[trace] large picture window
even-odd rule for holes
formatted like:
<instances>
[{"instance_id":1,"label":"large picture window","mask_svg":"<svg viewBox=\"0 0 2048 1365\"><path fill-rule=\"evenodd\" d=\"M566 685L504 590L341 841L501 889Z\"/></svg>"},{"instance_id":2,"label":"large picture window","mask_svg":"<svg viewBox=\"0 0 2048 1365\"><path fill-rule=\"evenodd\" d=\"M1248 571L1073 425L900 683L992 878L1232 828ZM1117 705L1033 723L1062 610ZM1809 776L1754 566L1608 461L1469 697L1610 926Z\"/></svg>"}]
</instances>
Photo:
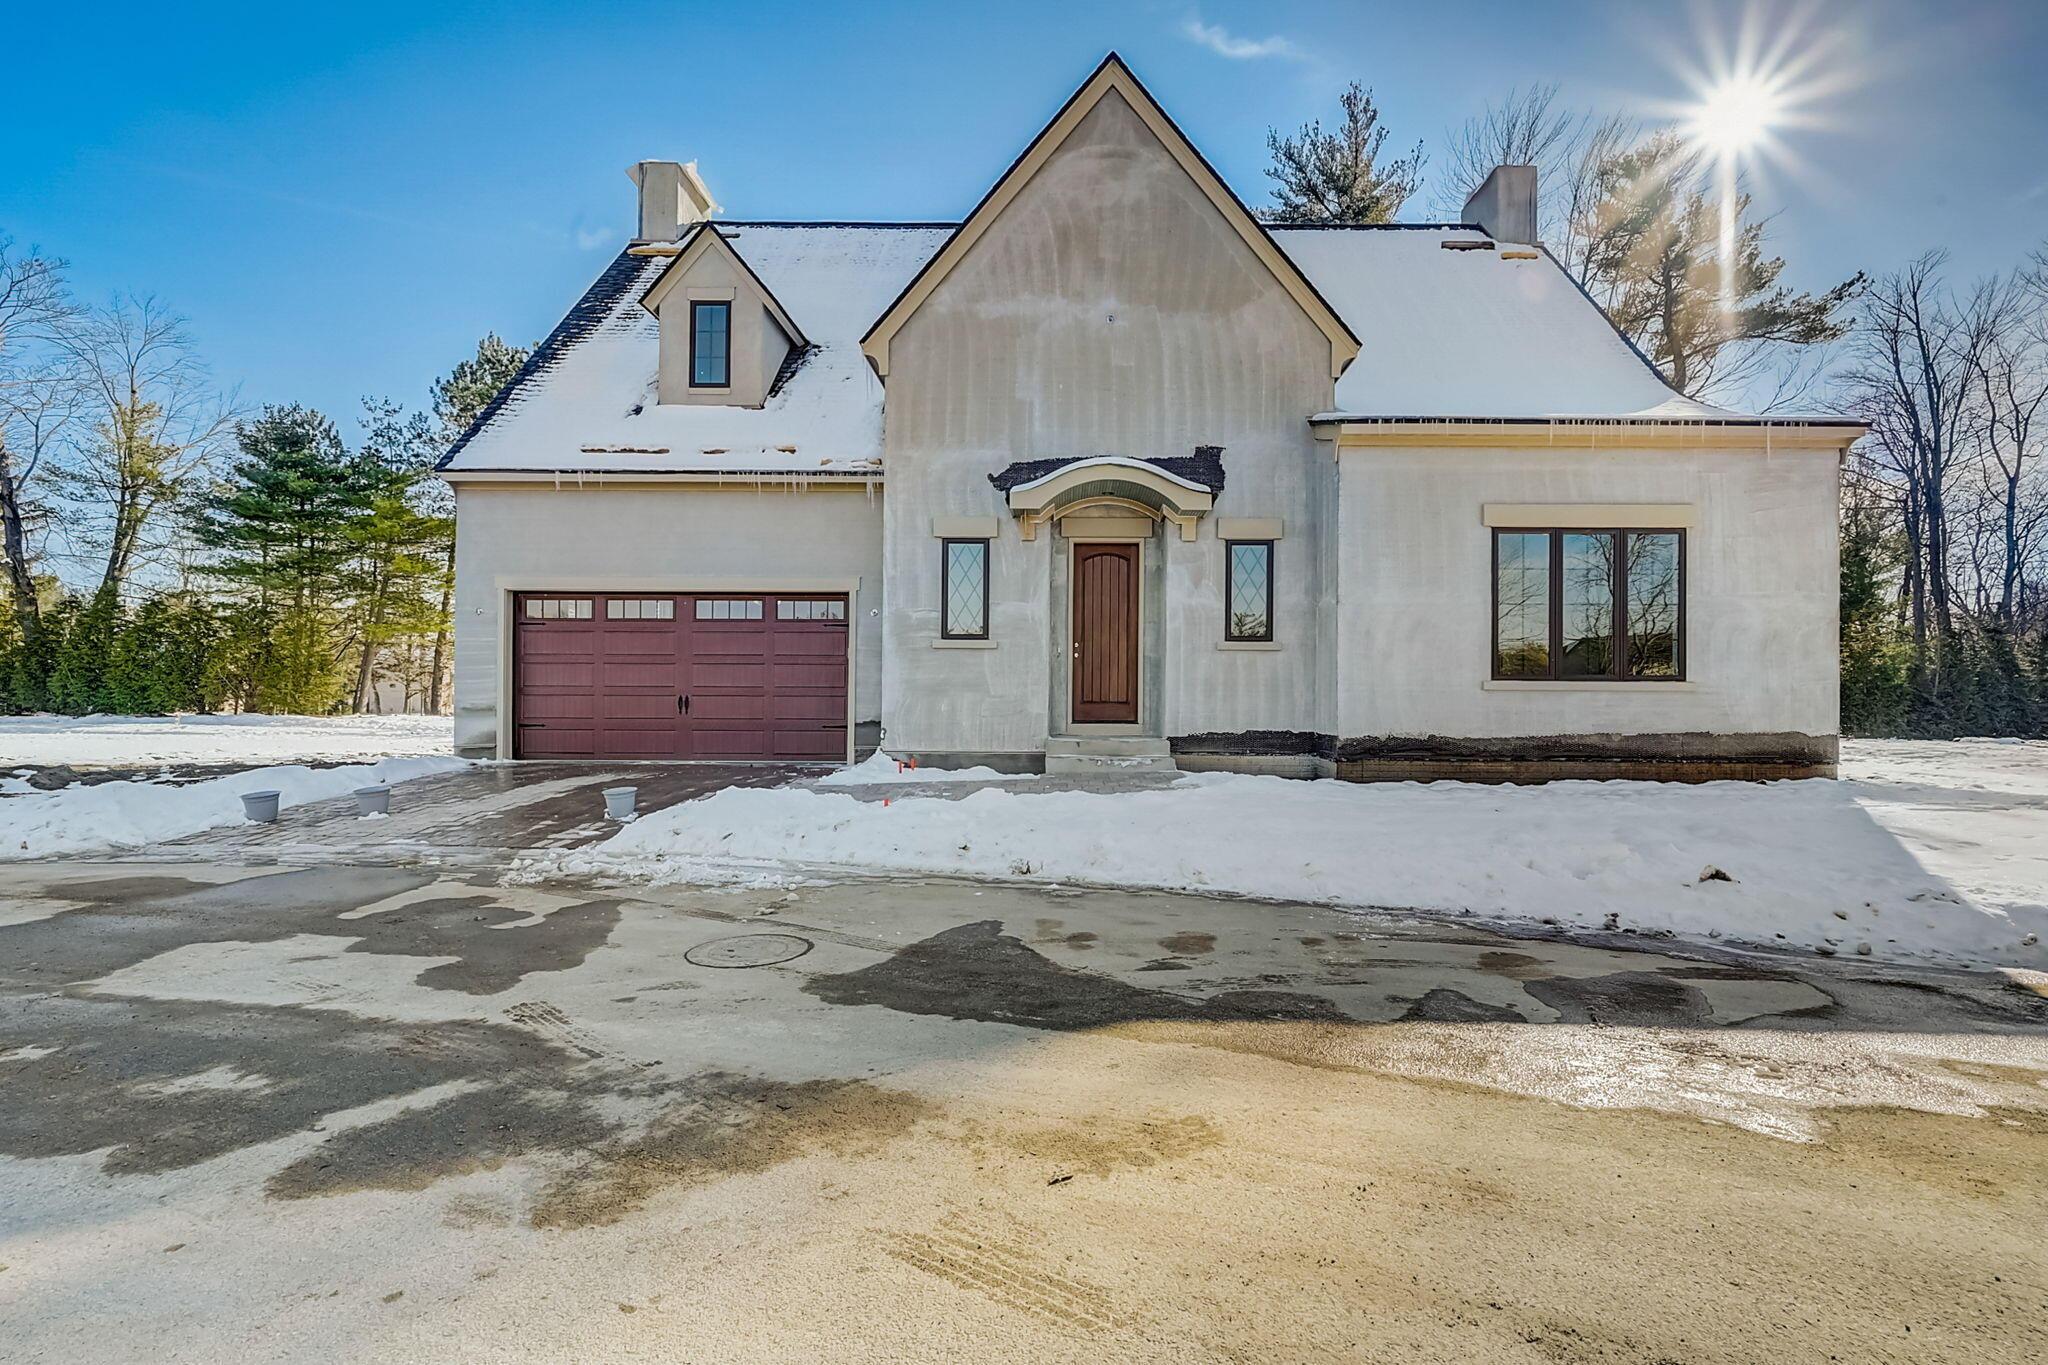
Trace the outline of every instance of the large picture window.
<instances>
[{"instance_id":1,"label":"large picture window","mask_svg":"<svg viewBox=\"0 0 2048 1365\"><path fill-rule=\"evenodd\" d=\"M691 303L691 383L693 387L728 387L730 382L730 333L731 303L722 301L712 302L699 301Z\"/></svg>"},{"instance_id":2,"label":"large picture window","mask_svg":"<svg viewBox=\"0 0 2048 1365\"><path fill-rule=\"evenodd\" d=\"M1273 545L1271 541L1226 541L1226 640L1234 642L1263 642L1273 640L1272 600L1274 584Z\"/></svg>"},{"instance_id":3,"label":"large picture window","mask_svg":"<svg viewBox=\"0 0 2048 1365\"><path fill-rule=\"evenodd\" d=\"M989 577L989 541L977 539L947 539L942 542L942 636L948 639L986 639L988 635Z\"/></svg>"},{"instance_id":4,"label":"large picture window","mask_svg":"<svg viewBox=\"0 0 2048 1365\"><path fill-rule=\"evenodd\" d=\"M1675 681L1683 678L1684 532L1670 529L1496 529L1493 535L1493 677L1498 680L1550 680Z\"/></svg>"}]
</instances>

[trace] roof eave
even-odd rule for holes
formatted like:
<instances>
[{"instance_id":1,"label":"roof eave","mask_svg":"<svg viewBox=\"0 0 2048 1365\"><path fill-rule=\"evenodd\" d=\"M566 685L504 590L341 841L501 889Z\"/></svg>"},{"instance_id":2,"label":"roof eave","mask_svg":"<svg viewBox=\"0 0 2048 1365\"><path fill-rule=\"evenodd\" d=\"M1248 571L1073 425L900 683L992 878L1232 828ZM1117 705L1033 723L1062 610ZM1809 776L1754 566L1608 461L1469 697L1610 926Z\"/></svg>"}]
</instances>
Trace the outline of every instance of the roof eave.
<instances>
[{"instance_id":1,"label":"roof eave","mask_svg":"<svg viewBox=\"0 0 2048 1365\"><path fill-rule=\"evenodd\" d=\"M1561 447L1813 448L1842 450L1868 431L1867 423L1830 417L1784 418L1738 415L1719 417L1572 416L1543 417L1323 414L1309 418L1312 428L1339 447L1439 445L1487 446L1504 444Z\"/></svg>"},{"instance_id":2,"label":"roof eave","mask_svg":"<svg viewBox=\"0 0 2048 1365\"><path fill-rule=\"evenodd\" d=\"M716 484L733 485L811 481L854 484L882 482L884 470L878 465L870 469L772 468L692 469L620 469L572 468L550 469L485 468L471 469L452 468L436 471L446 483L574 485L636 483Z\"/></svg>"}]
</instances>

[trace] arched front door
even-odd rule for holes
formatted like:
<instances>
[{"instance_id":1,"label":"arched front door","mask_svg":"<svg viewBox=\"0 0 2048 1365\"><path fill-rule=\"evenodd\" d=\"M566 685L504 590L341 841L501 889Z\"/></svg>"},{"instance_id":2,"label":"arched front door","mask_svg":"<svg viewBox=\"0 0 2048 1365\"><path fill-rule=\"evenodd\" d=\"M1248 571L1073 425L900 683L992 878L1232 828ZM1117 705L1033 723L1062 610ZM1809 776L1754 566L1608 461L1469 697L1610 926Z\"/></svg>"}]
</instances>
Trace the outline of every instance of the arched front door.
<instances>
[{"instance_id":1,"label":"arched front door","mask_svg":"<svg viewBox=\"0 0 2048 1365\"><path fill-rule=\"evenodd\" d=\"M1138 666L1140 547L1134 543L1078 543L1073 546L1072 661L1073 722L1135 724L1138 720L1139 670Z\"/></svg>"}]
</instances>

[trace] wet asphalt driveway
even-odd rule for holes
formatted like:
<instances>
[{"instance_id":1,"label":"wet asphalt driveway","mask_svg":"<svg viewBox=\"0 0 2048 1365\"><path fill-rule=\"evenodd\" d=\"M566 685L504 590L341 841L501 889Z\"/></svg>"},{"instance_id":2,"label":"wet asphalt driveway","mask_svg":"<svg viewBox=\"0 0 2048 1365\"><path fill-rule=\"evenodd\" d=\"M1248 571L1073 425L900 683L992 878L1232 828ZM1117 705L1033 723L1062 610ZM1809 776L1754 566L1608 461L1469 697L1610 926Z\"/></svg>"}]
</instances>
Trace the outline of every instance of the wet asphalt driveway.
<instances>
[{"instance_id":1,"label":"wet asphalt driveway","mask_svg":"<svg viewBox=\"0 0 2048 1365\"><path fill-rule=\"evenodd\" d=\"M726 891L503 884L492 867L292 858L265 833L153 863L50 863L0 871L0 1359L947 1360L2032 1360L2047 1354L2048 999L2009 979L1802 960L1700 959L1315 910L1188 898L908 881ZM490 844L496 812L472 790L461 811L412 800L417 819L475 831L462 863ZM562 790L558 838L578 837L581 782Z\"/></svg>"}]
</instances>

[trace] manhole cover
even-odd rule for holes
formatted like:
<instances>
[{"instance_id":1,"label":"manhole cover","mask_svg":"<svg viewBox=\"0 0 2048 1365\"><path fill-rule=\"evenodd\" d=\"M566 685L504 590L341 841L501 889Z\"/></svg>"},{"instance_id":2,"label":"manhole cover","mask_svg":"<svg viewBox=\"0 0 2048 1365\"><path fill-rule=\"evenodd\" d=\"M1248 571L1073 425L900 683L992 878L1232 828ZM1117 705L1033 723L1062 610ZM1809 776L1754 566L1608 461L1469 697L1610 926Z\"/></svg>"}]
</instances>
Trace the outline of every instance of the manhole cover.
<instances>
[{"instance_id":1,"label":"manhole cover","mask_svg":"<svg viewBox=\"0 0 2048 1365\"><path fill-rule=\"evenodd\" d=\"M685 960L694 965L724 969L762 967L789 961L807 954L813 947L812 941L796 935L775 933L737 935L708 941L685 951Z\"/></svg>"}]
</instances>

